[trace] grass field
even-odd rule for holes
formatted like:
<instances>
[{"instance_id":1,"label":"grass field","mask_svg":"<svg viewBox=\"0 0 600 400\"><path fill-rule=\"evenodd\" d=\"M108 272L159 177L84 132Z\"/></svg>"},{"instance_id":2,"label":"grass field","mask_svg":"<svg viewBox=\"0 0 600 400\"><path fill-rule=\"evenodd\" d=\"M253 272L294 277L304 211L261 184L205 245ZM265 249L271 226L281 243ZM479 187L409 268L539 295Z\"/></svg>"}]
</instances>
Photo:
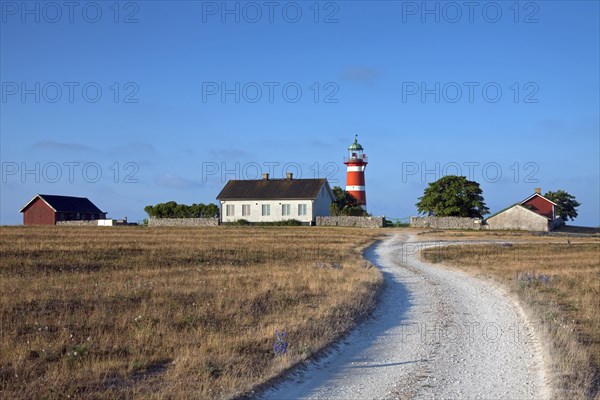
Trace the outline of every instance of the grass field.
<instances>
[{"instance_id":1,"label":"grass field","mask_svg":"<svg viewBox=\"0 0 600 400\"><path fill-rule=\"evenodd\" d=\"M539 237L523 233L442 233L430 235L432 239L454 239L477 240L500 239L517 242L511 245L489 244L469 244L462 246L435 247L424 251L423 256L431 262L442 262L480 276L493 278L516 293L521 302L529 312L536 326L547 339L552 371L551 376L557 398L600 399L600 241L597 237L588 239Z\"/></svg>"},{"instance_id":2,"label":"grass field","mask_svg":"<svg viewBox=\"0 0 600 400\"><path fill-rule=\"evenodd\" d=\"M227 398L249 390L316 352L345 332L373 307L376 294L382 282L381 273L361 259L360 250L372 242L382 231L347 228L270 228L232 227L204 228L151 228L1 227L0 232L0 398L126 397L149 398ZM285 331L286 353L279 355L274 352L275 331Z\"/></svg>"}]
</instances>

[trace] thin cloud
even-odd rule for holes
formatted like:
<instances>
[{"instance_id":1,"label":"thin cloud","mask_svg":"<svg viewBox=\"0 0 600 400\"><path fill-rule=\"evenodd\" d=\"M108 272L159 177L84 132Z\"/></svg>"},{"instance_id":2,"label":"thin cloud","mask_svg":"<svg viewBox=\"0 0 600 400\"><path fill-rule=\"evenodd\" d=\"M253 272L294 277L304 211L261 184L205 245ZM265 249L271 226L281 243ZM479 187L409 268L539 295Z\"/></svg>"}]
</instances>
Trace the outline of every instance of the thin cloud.
<instances>
[{"instance_id":1,"label":"thin cloud","mask_svg":"<svg viewBox=\"0 0 600 400\"><path fill-rule=\"evenodd\" d=\"M247 152L243 150L234 148L215 148L210 150L210 154L215 157L226 158L245 158L249 156Z\"/></svg>"},{"instance_id":2,"label":"thin cloud","mask_svg":"<svg viewBox=\"0 0 600 400\"><path fill-rule=\"evenodd\" d=\"M366 83L371 85L374 84L381 74L379 70L370 67L364 66L351 66L346 68L342 71L341 78L347 80L362 83Z\"/></svg>"},{"instance_id":3,"label":"thin cloud","mask_svg":"<svg viewBox=\"0 0 600 400\"><path fill-rule=\"evenodd\" d=\"M145 142L131 142L119 146L113 147L111 151L122 153L135 153L156 154L156 149L152 144Z\"/></svg>"},{"instance_id":4,"label":"thin cloud","mask_svg":"<svg viewBox=\"0 0 600 400\"><path fill-rule=\"evenodd\" d=\"M43 150L76 151L80 152L89 151L95 151L95 149L89 146L79 143L72 143L60 142L52 140L43 140L35 143L31 146L31 149L36 150Z\"/></svg>"},{"instance_id":5,"label":"thin cloud","mask_svg":"<svg viewBox=\"0 0 600 400\"><path fill-rule=\"evenodd\" d=\"M564 130L566 126L564 121L559 119L550 118L546 118L539 121L538 123L541 128L546 131L557 132L563 131Z\"/></svg>"},{"instance_id":6,"label":"thin cloud","mask_svg":"<svg viewBox=\"0 0 600 400\"><path fill-rule=\"evenodd\" d=\"M332 143L326 142L319 140L314 140L313 139L312 144L314 147L323 148L331 148L335 146Z\"/></svg>"},{"instance_id":7,"label":"thin cloud","mask_svg":"<svg viewBox=\"0 0 600 400\"><path fill-rule=\"evenodd\" d=\"M154 182L159 186L174 189L181 189L179 190L194 188L198 188L201 186L198 182L170 174L165 174L158 177Z\"/></svg>"}]
</instances>

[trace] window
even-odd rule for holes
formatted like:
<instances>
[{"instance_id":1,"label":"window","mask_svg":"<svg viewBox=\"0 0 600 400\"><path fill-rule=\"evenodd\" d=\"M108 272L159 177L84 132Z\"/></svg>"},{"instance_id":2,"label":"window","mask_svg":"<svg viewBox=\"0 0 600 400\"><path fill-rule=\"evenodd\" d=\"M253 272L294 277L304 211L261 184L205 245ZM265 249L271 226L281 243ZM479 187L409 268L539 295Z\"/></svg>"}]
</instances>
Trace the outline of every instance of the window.
<instances>
[{"instance_id":1,"label":"window","mask_svg":"<svg viewBox=\"0 0 600 400\"><path fill-rule=\"evenodd\" d=\"M290 204L282 204L282 216L289 216L290 214Z\"/></svg>"},{"instance_id":2,"label":"window","mask_svg":"<svg viewBox=\"0 0 600 400\"><path fill-rule=\"evenodd\" d=\"M234 216L235 210L235 205L226 205L226 216Z\"/></svg>"},{"instance_id":3,"label":"window","mask_svg":"<svg viewBox=\"0 0 600 400\"><path fill-rule=\"evenodd\" d=\"M307 208L306 204L299 204L298 207L298 215L300 216L307 215Z\"/></svg>"},{"instance_id":4,"label":"window","mask_svg":"<svg viewBox=\"0 0 600 400\"><path fill-rule=\"evenodd\" d=\"M250 214L250 204L246 204L242 205L242 216L249 216Z\"/></svg>"},{"instance_id":5,"label":"window","mask_svg":"<svg viewBox=\"0 0 600 400\"><path fill-rule=\"evenodd\" d=\"M268 204L263 204L262 207L262 216L269 216L270 214L270 205Z\"/></svg>"}]
</instances>

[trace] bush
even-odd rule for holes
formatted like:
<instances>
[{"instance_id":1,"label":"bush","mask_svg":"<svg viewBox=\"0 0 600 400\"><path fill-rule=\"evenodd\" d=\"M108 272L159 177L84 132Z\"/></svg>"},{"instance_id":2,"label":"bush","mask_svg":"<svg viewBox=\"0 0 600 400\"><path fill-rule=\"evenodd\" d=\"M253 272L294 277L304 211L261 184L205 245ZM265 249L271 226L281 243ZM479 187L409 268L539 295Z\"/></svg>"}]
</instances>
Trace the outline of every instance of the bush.
<instances>
[{"instance_id":1,"label":"bush","mask_svg":"<svg viewBox=\"0 0 600 400\"><path fill-rule=\"evenodd\" d=\"M153 206L149 205L144 208L144 210L150 217L163 218L192 218L215 217L219 217L219 207L215 204L211 203L206 205L202 203L189 205L179 204L174 201L171 201L166 203L160 203Z\"/></svg>"},{"instance_id":2,"label":"bush","mask_svg":"<svg viewBox=\"0 0 600 400\"><path fill-rule=\"evenodd\" d=\"M335 186L332 191L334 195L335 199L330 205L330 212L332 216L367 216L369 215L362 207L358 200L352 194L338 186Z\"/></svg>"}]
</instances>

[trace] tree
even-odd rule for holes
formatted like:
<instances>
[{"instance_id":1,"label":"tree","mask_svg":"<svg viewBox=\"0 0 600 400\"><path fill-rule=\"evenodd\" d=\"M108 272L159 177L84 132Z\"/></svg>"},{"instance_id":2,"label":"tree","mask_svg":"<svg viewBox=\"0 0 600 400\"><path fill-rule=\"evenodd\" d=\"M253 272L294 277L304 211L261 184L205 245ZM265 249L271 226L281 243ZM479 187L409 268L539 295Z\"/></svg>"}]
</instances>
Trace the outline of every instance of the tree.
<instances>
[{"instance_id":1,"label":"tree","mask_svg":"<svg viewBox=\"0 0 600 400\"><path fill-rule=\"evenodd\" d=\"M153 206L151 205L146 206L144 210L150 217L163 218L191 218L214 217L219 217L219 207L213 203L206 205L202 203L198 204L193 204L190 206L183 204L178 204L173 201L165 203L160 203Z\"/></svg>"},{"instance_id":2,"label":"tree","mask_svg":"<svg viewBox=\"0 0 600 400\"><path fill-rule=\"evenodd\" d=\"M566 222L570 218L571 222L578 216L577 209L581 204L576 200L574 196L563 190L558 190L554 192L549 191L543 196L557 204L555 212L557 216L559 216Z\"/></svg>"},{"instance_id":3,"label":"tree","mask_svg":"<svg viewBox=\"0 0 600 400\"><path fill-rule=\"evenodd\" d=\"M204 217L208 217L219 216L219 206L213 203L204 206L203 210L202 212Z\"/></svg>"},{"instance_id":4,"label":"tree","mask_svg":"<svg viewBox=\"0 0 600 400\"><path fill-rule=\"evenodd\" d=\"M332 190L335 200L331 203L330 208L331 214L335 216L361 216L368 215L361 205L357 198L347 191L336 185Z\"/></svg>"},{"instance_id":5,"label":"tree","mask_svg":"<svg viewBox=\"0 0 600 400\"><path fill-rule=\"evenodd\" d=\"M418 208L419 213L441 217L450 216L480 218L484 215L489 213L489 209L486 207L480 186L477 182L468 180L463 176L448 175L443 177L432 183L425 189L424 194L416 205Z\"/></svg>"}]
</instances>

